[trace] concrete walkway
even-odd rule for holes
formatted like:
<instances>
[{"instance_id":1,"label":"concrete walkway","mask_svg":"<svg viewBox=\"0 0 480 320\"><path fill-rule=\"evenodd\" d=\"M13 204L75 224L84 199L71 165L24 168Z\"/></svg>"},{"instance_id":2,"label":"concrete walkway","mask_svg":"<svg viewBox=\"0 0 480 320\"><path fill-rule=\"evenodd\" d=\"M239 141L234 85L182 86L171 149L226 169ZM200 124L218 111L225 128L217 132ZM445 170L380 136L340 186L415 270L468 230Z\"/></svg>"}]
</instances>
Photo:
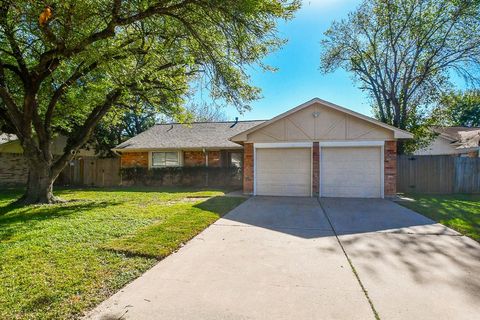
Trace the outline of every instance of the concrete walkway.
<instances>
[{"instance_id":1,"label":"concrete walkway","mask_svg":"<svg viewBox=\"0 0 480 320\"><path fill-rule=\"evenodd\" d=\"M340 199L323 199L320 204L315 198L291 198L257 197L248 200L200 234L179 251L164 260L100 305L88 315L88 319L339 319L375 319L375 312L383 319L472 319L480 314L480 247L478 243L392 202L384 200Z\"/></svg>"}]
</instances>

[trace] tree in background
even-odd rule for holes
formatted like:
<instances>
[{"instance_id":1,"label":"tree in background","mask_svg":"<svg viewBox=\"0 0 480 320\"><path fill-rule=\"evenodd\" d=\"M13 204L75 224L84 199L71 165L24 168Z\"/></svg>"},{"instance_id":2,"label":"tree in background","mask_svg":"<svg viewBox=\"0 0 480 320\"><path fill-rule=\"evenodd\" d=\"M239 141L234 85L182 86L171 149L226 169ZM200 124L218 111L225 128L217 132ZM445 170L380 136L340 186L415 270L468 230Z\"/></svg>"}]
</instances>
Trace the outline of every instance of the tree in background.
<instances>
[{"instance_id":1,"label":"tree in background","mask_svg":"<svg viewBox=\"0 0 480 320\"><path fill-rule=\"evenodd\" d=\"M480 2L476 0L457 1L445 0L364 0L357 10L350 14L346 20L334 22L326 32L322 41L321 70L326 73L341 68L352 73L360 88L368 93L372 101L375 116L381 121L399 128L412 131L420 139L426 136L426 126L432 123L429 114L440 93L451 86L450 77L454 71L469 81L478 83L480 60ZM399 145L399 152L411 151L416 145Z\"/></svg>"},{"instance_id":2,"label":"tree in background","mask_svg":"<svg viewBox=\"0 0 480 320\"><path fill-rule=\"evenodd\" d=\"M440 100L439 107L440 118L442 119L442 125L451 126L476 127L480 127L480 90L469 90L462 92L450 92L443 95Z\"/></svg>"},{"instance_id":3,"label":"tree in background","mask_svg":"<svg viewBox=\"0 0 480 320\"><path fill-rule=\"evenodd\" d=\"M78 0L56 0L42 1L20 0L2 0L0 5L0 116L5 128L17 135L22 145L29 169L27 188L21 203L51 203L59 200L52 193L53 182L67 163L89 139L94 129L103 117L117 107L133 105L138 98L152 106L162 108L166 113L179 120L184 119L183 98L188 92L190 82L200 76L207 78L209 90L214 98L221 99L243 111L247 102L259 98L259 89L250 85L245 69L248 65L259 64L262 58L284 42L276 37L277 19L290 19L299 6L299 1L267 0L161 0L106 0L100 1ZM54 159L51 150L51 139L58 133L65 134L69 139L63 155Z\"/></svg>"},{"instance_id":4,"label":"tree in background","mask_svg":"<svg viewBox=\"0 0 480 320\"><path fill-rule=\"evenodd\" d=\"M128 106L124 105L119 108L114 109L110 114L107 114L97 126L90 142L95 148L99 156L106 157L114 156L111 149L130 138L135 136L148 129L157 123L167 123L176 121L174 115L169 115L167 110L159 111L160 108L145 103L141 100L138 100L138 104ZM200 104L193 103L185 108L184 112L185 116L184 119L185 125L195 121L199 122L226 121L227 119L221 105L204 103Z\"/></svg>"}]
</instances>

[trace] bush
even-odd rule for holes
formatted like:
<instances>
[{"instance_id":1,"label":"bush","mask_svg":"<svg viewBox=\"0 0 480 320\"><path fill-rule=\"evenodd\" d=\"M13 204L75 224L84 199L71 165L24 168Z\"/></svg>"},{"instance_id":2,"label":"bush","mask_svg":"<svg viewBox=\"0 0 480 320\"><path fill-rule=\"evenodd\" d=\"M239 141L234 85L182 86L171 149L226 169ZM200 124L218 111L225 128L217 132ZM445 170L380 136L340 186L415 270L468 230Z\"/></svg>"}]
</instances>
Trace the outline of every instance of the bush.
<instances>
[{"instance_id":1,"label":"bush","mask_svg":"<svg viewBox=\"0 0 480 320\"><path fill-rule=\"evenodd\" d=\"M224 187L231 186L242 186L242 179L241 168L231 167L213 167L195 166L193 167L176 167L154 168L149 169L144 167L133 167L121 169L122 180L124 184L131 185L156 186L220 186Z\"/></svg>"}]
</instances>

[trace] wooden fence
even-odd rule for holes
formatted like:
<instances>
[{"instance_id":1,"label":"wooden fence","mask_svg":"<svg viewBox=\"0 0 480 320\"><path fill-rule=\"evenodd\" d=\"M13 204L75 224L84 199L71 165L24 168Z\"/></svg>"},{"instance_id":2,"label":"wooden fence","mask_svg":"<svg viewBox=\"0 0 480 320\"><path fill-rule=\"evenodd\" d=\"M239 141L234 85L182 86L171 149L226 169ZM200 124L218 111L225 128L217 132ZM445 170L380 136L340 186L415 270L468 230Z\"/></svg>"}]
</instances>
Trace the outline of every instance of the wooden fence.
<instances>
[{"instance_id":1,"label":"wooden fence","mask_svg":"<svg viewBox=\"0 0 480 320\"><path fill-rule=\"evenodd\" d=\"M60 185L73 186L89 186L106 187L117 186L121 184L120 167L120 158L104 158L104 159L92 157L82 157L82 158L71 161L63 171L57 180L56 183Z\"/></svg>"},{"instance_id":2,"label":"wooden fence","mask_svg":"<svg viewBox=\"0 0 480 320\"><path fill-rule=\"evenodd\" d=\"M463 193L480 193L480 158L457 157L451 156L407 156L403 155L397 157L397 191L404 193L425 193L436 194Z\"/></svg>"}]
</instances>

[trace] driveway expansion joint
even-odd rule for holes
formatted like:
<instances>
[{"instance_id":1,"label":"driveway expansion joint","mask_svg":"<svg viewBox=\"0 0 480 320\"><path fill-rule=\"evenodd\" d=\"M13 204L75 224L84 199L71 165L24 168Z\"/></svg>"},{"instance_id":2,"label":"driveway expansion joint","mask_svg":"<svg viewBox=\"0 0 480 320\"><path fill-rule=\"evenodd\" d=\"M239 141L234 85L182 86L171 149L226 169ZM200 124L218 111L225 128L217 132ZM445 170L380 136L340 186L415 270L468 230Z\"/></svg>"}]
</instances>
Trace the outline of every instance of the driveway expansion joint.
<instances>
[{"instance_id":1,"label":"driveway expansion joint","mask_svg":"<svg viewBox=\"0 0 480 320\"><path fill-rule=\"evenodd\" d=\"M317 201L331 228L337 241L343 252L350 266L352 271L364 294L370 306L376 320L380 320L380 317L371 299L368 294L368 292L362 282L355 268L342 243L341 242L339 237L326 211L320 201L317 197Z\"/></svg>"}]
</instances>

